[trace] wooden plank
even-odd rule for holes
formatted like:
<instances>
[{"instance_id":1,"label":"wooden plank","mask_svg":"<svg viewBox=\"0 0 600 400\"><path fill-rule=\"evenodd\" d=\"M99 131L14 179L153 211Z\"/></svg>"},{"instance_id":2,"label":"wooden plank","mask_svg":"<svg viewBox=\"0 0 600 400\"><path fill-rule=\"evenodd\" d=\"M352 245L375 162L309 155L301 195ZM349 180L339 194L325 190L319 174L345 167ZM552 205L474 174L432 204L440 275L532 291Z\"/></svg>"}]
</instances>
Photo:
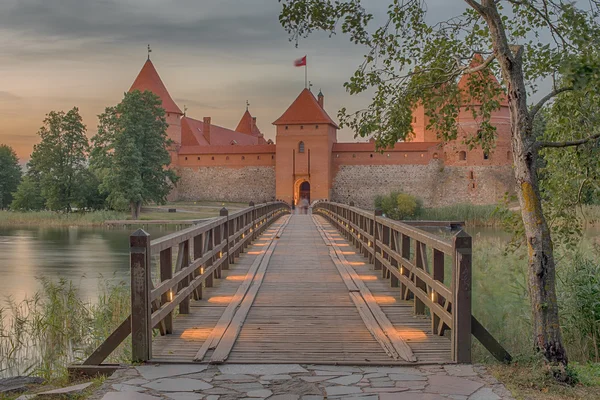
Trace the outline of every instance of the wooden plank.
<instances>
[{"instance_id":1,"label":"wooden plank","mask_svg":"<svg viewBox=\"0 0 600 400\"><path fill-rule=\"evenodd\" d=\"M332 244L332 249L350 277L354 282L355 286L358 288L363 299L375 319L389 340L399 356L405 360L413 362L417 360L410 347L402 337L398 333L385 314L381 309L370 291L366 286L362 280L354 270L348 263L343 253L335 243L327 232L323 230L321 225L313 216L313 221L317 226L329 239ZM364 324L367 324L366 319Z\"/></svg>"},{"instance_id":2,"label":"wooden plank","mask_svg":"<svg viewBox=\"0 0 600 400\"><path fill-rule=\"evenodd\" d=\"M160 252L160 258L159 262L160 266L160 278L161 282L167 281L173 277L172 262L172 248L167 248ZM168 314L163 321L164 325L165 334L171 334L173 331L173 323L172 314ZM161 297L161 306L167 304L171 299L172 293L165 292Z\"/></svg>"},{"instance_id":3,"label":"wooden plank","mask_svg":"<svg viewBox=\"0 0 600 400\"><path fill-rule=\"evenodd\" d=\"M112 332L109 336L82 364L88 366L101 364L127 337L131 332L131 314Z\"/></svg>"},{"instance_id":4,"label":"wooden plank","mask_svg":"<svg viewBox=\"0 0 600 400\"><path fill-rule=\"evenodd\" d=\"M227 359L234 345L243 324L252 305L264 278L271 257L277 244L277 240L272 240L261 261L258 269L251 285L234 316L215 349L211 359L211 363L222 363ZM277 232L283 232L289 221L289 217L280 228ZM280 237L281 233L274 235L274 239Z\"/></svg>"},{"instance_id":5,"label":"wooden plank","mask_svg":"<svg viewBox=\"0 0 600 400\"><path fill-rule=\"evenodd\" d=\"M485 348L499 361L505 363L509 363L512 361L512 357L505 348L501 345L473 315L471 318L471 325L472 333Z\"/></svg>"}]
</instances>

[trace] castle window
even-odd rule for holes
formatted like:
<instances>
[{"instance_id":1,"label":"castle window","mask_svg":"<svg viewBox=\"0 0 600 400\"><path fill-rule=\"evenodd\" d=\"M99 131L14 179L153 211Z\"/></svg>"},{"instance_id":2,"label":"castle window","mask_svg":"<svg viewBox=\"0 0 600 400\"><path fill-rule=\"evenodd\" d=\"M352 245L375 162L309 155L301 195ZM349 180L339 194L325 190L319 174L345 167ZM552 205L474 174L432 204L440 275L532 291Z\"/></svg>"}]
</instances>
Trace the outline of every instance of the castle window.
<instances>
[{"instance_id":1,"label":"castle window","mask_svg":"<svg viewBox=\"0 0 600 400\"><path fill-rule=\"evenodd\" d=\"M471 171L469 173L469 179L474 179L474 173L475 172Z\"/></svg>"},{"instance_id":2,"label":"castle window","mask_svg":"<svg viewBox=\"0 0 600 400\"><path fill-rule=\"evenodd\" d=\"M257 160L260 160L260 156L257 156Z\"/></svg>"},{"instance_id":3,"label":"castle window","mask_svg":"<svg viewBox=\"0 0 600 400\"><path fill-rule=\"evenodd\" d=\"M475 189L476 185L475 183L471 183L471 188L474 189Z\"/></svg>"},{"instance_id":4,"label":"castle window","mask_svg":"<svg viewBox=\"0 0 600 400\"><path fill-rule=\"evenodd\" d=\"M285 129L286 130L288 130L288 126L286 124Z\"/></svg>"},{"instance_id":5,"label":"castle window","mask_svg":"<svg viewBox=\"0 0 600 400\"><path fill-rule=\"evenodd\" d=\"M273 156L272 154L271 159L274 160L275 158L274 154Z\"/></svg>"},{"instance_id":6,"label":"castle window","mask_svg":"<svg viewBox=\"0 0 600 400\"><path fill-rule=\"evenodd\" d=\"M409 157L408 156L405 152L404 157L405 158ZM388 156L389 158L389 153Z\"/></svg>"},{"instance_id":7,"label":"castle window","mask_svg":"<svg viewBox=\"0 0 600 400\"><path fill-rule=\"evenodd\" d=\"M511 158L511 152L509 151L507 151L507 160L510 160Z\"/></svg>"},{"instance_id":8,"label":"castle window","mask_svg":"<svg viewBox=\"0 0 600 400\"><path fill-rule=\"evenodd\" d=\"M488 152L484 152L483 155L484 160L488 160L489 158L489 154Z\"/></svg>"},{"instance_id":9,"label":"castle window","mask_svg":"<svg viewBox=\"0 0 600 400\"><path fill-rule=\"evenodd\" d=\"M188 159L188 157L185 157L186 162Z\"/></svg>"},{"instance_id":10,"label":"castle window","mask_svg":"<svg viewBox=\"0 0 600 400\"><path fill-rule=\"evenodd\" d=\"M319 125L317 125L316 124L315 129L318 129L319 127Z\"/></svg>"},{"instance_id":11,"label":"castle window","mask_svg":"<svg viewBox=\"0 0 600 400\"><path fill-rule=\"evenodd\" d=\"M356 158L356 154L353 154L352 157L355 158Z\"/></svg>"},{"instance_id":12,"label":"castle window","mask_svg":"<svg viewBox=\"0 0 600 400\"><path fill-rule=\"evenodd\" d=\"M370 158L373 158L373 154L370 154Z\"/></svg>"},{"instance_id":13,"label":"castle window","mask_svg":"<svg viewBox=\"0 0 600 400\"><path fill-rule=\"evenodd\" d=\"M198 162L201 158L199 157L197 157Z\"/></svg>"},{"instance_id":14,"label":"castle window","mask_svg":"<svg viewBox=\"0 0 600 400\"><path fill-rule=\"evenodd\" d=\"M214 156L210 158L212 159L210 160L213 160L214 162L215 158Z\"/></svg>"},{"instance_id":15,"label":"castle window","mask_svg":"<svg viewBox=\"0 0 600 400\"><path fill-rule=\"evenodd\" d=\"M466 152L464 151L460 151L459 154L459 160L461 161L465 161L466 159Z\"/></svg>"},{"instance_id":16,"label":"castle window","mask_svg":"<svg viewBox=\"0 0 600 400\"><path fill-rule=\"evenodd\" d=\"M244 160L245 160L245 156L242 156L241 159Z\"/></svg>"},{"instance_id":17,"label":"castle window","mask_svg":"<svg viewBox=\"0 0 600 400\"><path fill-rule=\"evenodd\" d=\"M229 160L229 156L226 156L226 160Z\"/></svg>"},{"instance_id":18,"label":"castle window","mask_svg":"<svg viewBox=\"0 0 600 400\"><path fill-rule=\"evenodd\" d=\"M421 152L420 157L423 158L424 156L423 152L422 154Z\"/></svg>"},{"instance_id":19,"label":"castle window","mask_svg":"<svg viewBox=\"0 0 600 400\"><path fill-rule=\"evenodd\" d=\"M299 148L298 152L300 153L304 153L305 149L305 146L303 141L301 141L300 143L299 141L298 150Z\"/></svg>"},{"instance_id":20,"label":"castle window","mask_svg":"<svg viewBox=\"0 0 600 400\"><path fill-rule=\"evenodd\" d=\"M339 158L339 154L336 154L336 158Z\"/></svg>"},{"instance_id":21,"label":"castle window","mask_svg":"<svg viewBox=\"0 0 600 400\"><path fill-rule=\"evenodd\" d=\"M390 154L388 152L387 157L390 157ZM406 155L405 154L405 156L406 156Z\"/></svg>"},{"instance_id":22,"label":"castle window","mask_svg":"<svg viewBox=\"0 0 600 400\"><path fill-rule=\"evenodd\" d=\"M438 157L438 153L434 153L433 156L434 159L438 159L439 155Z\"/></svg>"},{"instance_id":23,"label":"castle window","mask_svg":"<svg viewBox=\"0 0 600 400\"><path fill-rule=\"evenodd\" d=\"M301 131L303 129L303 125L301 125L300 127Z\"/></svg>"}]
</instances>

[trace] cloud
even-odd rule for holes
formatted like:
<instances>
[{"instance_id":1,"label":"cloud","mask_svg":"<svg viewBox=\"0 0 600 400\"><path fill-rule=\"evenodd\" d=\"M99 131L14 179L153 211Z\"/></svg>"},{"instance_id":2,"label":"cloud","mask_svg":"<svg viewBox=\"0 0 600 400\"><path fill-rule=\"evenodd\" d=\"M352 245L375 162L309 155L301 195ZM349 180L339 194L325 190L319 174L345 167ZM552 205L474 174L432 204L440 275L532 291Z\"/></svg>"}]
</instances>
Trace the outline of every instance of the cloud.
<instances>
[{"instance_id":1,"label":"cloud","mask_svg":"<svg viewBox=\"0 0 600 400\"><path fill-rule=\"evenodd\" d=\"M21 100L21 97L9 92L5 91L0 91L0 101L17 101Z\"/></svg>"}]
</instances>

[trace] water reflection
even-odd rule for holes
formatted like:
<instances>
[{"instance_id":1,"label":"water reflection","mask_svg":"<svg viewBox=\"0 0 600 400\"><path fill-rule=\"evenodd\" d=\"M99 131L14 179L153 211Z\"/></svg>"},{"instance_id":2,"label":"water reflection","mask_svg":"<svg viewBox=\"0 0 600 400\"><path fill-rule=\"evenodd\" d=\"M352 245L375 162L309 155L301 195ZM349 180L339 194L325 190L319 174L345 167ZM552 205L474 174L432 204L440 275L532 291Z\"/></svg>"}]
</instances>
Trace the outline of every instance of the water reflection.
<instances>
[{"instance_id":1,"label":"water reflection","mask_svg":"<svg viewBox=\"0 0 600 400\"><path fill-rule=\"evenodd\" d=\"M42 276L54 279L63 278L70 280L79 288L84 300L93 300L97 298L99 279L116 282L129 280L128 236L136 228L114 229L94 227L0 227L0 292L4 296L10 296L18 301L33 295L41 286L37 279ZM147 229L153 239L175 231L173 227L154 227Z\"/></svg>"}]
</instances>

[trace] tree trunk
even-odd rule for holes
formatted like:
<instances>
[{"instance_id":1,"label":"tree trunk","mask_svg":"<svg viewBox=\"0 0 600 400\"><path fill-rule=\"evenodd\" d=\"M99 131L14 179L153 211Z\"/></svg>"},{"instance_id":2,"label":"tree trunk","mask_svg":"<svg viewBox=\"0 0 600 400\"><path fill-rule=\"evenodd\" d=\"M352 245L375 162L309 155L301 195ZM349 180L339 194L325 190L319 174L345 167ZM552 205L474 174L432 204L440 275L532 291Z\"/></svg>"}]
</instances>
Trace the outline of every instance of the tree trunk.
<instances>
[{"instance_id":1,"label":"tree trunk","mask_svg":"<svg viewBox=\"0 0 600 400\"><path fill-rule=\"evenodd\" d=\"M130 207L132 219L135 220L139 219L139 217L141 210L141 202L130 202Z\"/></svg>"},{"instance_id":2,"label":"tree trunk","mask_svg":"<svg viewBox=\"0 0 600 400\"><path fill-rule=\"evenodd\" d=\"M494 53L500 65L507 88L508 103L510 111L512 146L516 184L516 190L521 210L528 250L528 287L532 311L532 320L535 349L542 353L547 362L558 367L553 372L558 380L567 381L568 377L564 368L569 362L563 345L559 321L555 282L555 263L550 231L542 209L537 172L537 162L538 152L532 132L532 123L527 105L525 84L522 66L522 48L515 51L511 50L495 2L490 0L484 0L483 15L490 29Z\"/></svg>"}]
</instances>

